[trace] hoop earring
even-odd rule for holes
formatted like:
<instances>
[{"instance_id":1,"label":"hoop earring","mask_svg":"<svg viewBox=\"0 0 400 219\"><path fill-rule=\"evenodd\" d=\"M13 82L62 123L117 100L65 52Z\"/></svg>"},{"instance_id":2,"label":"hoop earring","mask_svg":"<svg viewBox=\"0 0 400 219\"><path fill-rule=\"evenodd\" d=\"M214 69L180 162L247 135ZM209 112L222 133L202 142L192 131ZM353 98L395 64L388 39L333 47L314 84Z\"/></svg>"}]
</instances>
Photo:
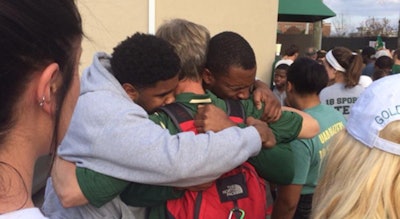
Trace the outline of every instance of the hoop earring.
<instances>
[{"instance_id":1,"label":"hoop earring","mask_svg":"<svg viewBox=\"0 0 400 219\"><path fill-rule=\"evenodd\" d=\"M43 106L45 102L45 96L42 96L42 98L39 102L39 106L42 107L43 107Z\"/></svg>"}]
</instances>

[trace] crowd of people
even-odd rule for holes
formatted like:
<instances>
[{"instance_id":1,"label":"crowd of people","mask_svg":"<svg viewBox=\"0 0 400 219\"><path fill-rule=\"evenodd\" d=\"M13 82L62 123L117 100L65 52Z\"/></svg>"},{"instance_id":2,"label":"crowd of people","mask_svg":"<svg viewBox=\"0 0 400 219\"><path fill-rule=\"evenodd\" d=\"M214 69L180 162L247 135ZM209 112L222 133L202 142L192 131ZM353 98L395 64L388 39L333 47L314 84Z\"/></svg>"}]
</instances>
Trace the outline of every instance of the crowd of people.
<instances>
[{"instance_id":1,"label":"crowd of people","mask_svg":"<svg viewBox=\"0 0 400 219\"><path fill-rule=\"evenodd\" d=\"M155 34L134 33L115 46L112 54L98 52L94 54L92 64L80 75L78 70L83 32L80 14L73 0L19 1L0 0L0 45L3 50L0 68L1 109L0 118L0 219L27 218L128 218L132 219L243 218L261 219L298 218L400 218L400 164L400 91L397 87L400 51L376 50L367 47L360 55L342 46L326 51L309 48L302 58L296 45L290 45L281 60L274 64L274 88L256 79L257 65L254 51L248 41L237 32L223 31L212 36L206 27L184 19L173 19L162 24ZM52 172L47 182L43 206L36 206L32 200L33 167L38 157L47 154L53 154ZM372 64L374 69L363 75L372 79L368 85L361 84L362 71Z\"/></svg>"},{"instance_id":2,"label":"crowd of people","mask_svg":"<svg viewBox=\"0 0 400 219\"><path fill-rule=\"evenodd\" d=\"M397 194L391 183L396 182L398 177L390 175L400 173L395 165L374 164L375 171L367 170L371 157L396 158L399 140L394 132L398 118L397 91L394 87L400 72L396 63L400 63L398 59L399 49L391 51L385 48L364 47L360 54L345 47L335 47L328 51L318 50L312 47L307 48L303 57L296 45L289 45L281 59L274 67L273 93L280 100L282 105L303 109L319 121L320 130L317 141L310 139L301 139L291 142L296 169L294 178L290 185L278 185L274 209L272 218L399 218L399 212L396 208L398 201L393 200L393 196L383 192L392 192ZM361 185L361 181L371 177L370 183L373 184L380 180L375 174L382 174L380 168L388 168L390 176L382 181L390 181L390 185L383 185L371 188L365 183ZM312 111L317 104L322 104L334 110L325 112L320 117ZM330 118L336 118L336 126L324 129L323 122ZM293 60L287 60L287 52L293 49L297 48ZM362 149L365 154L357 164L350 162L359 159L357 153L361 154ZM375 192L376 196L369 201L369 197L361 194ZM383 146L379 146L379 141L386 142ZM385 204L380 203L377 199L385 200ZM322 77L327 77L326 81L322 81ZM386 75L390 77L381 81ZM353 148L354 143L360 146ZM381 127L376 127L375 121ZM374 209L368 209L371 204ZM384 96L378 97L379 92ZM314 105L304 103L312 103L313 99ZM382 103L389 100L388 104Z\"/></svg>"}]
</instances>

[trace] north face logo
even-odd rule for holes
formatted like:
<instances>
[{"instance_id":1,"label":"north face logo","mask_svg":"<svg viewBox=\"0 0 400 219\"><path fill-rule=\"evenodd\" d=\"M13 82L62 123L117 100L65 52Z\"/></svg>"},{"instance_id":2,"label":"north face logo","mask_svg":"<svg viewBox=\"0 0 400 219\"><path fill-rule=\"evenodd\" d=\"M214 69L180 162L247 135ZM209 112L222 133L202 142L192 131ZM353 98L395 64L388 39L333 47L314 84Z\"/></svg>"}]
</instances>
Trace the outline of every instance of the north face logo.
<instances>
[{"instance_id":1,"label":"north face logo","mask_svg":"<svg viewBox=\"0 0 400 219\"><path fill-rule=\"evenodd\" d=\"M232 184L234 185L228 185L226 190L224 190L221 192L227 196L232 196L240 194L244 193L243 192L243 190L241 186L237 184Z\"/></svg>"},{"instance_id":2,"label":"north face logo","mask_svg":"<svg viewBox=\"0 0 400 219\"><path fill-rule=\"evenodd\" d=\"M239 173L234 175L223 178L221 178L216 181L216 185L220 200L222 202L237 200L248 196L247 185L243 173Z\"/></svg>"}]
</instances>

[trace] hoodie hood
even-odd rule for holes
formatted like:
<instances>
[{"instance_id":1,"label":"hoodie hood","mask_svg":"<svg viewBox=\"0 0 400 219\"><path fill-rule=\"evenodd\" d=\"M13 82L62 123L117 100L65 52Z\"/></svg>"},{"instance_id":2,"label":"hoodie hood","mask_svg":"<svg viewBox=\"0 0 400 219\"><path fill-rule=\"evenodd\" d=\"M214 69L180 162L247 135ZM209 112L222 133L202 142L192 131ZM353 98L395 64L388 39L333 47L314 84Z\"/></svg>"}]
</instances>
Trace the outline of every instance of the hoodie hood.
<instances>
[{"instance_id":1,"label":"hoodie hood","mask_svg":"<svg viewBox=\"0 0 400 219\"><path fill-rule=\"evenodd\" d=\"M94 54L92 65L85 69L81 77L81 88L80 95L83 95L89 92L99 91L103 90L104 91L110 91L115 92L129 99L130 100L129 96L126 93L120 84L112 74L111 66L110 62L111 56L103 52L99 52Z\"/></svg>"}]
</instances>

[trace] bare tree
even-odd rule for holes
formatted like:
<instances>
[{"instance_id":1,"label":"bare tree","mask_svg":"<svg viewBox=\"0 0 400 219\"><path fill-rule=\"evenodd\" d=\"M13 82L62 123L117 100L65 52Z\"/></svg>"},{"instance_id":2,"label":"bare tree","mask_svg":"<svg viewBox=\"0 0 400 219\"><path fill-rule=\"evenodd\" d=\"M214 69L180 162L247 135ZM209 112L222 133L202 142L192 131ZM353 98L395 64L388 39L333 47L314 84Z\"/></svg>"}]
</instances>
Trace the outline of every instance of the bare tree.
<instances>
[{"instance_id":1,"label":"bare tree","mask_svg":"<svg viewBox=\"0 0 400 219\"><path fill-rule=\"evenodd\" d=\"M349 31L350 24L350 20L348 16L345 18L344 14L342 13L338 15L332 20L332 24L335 30L336 35L339 36L346 36L346 35Z\"/></svg>"},{"instance_id":2,"label":"bare tree","mask_svg":"<svg viewBox=\"0 0 400 219\"><path fill-rule=\"evenodd\" d=\"M379 36L377 35L386 36L393 36L395 33L395 29L394 27L390 25L390 20L386 18L381 19L373 17L370 17L364 21L360 23L360 26L356 28L360 36Z\"/></svg>"}]
</instances>

